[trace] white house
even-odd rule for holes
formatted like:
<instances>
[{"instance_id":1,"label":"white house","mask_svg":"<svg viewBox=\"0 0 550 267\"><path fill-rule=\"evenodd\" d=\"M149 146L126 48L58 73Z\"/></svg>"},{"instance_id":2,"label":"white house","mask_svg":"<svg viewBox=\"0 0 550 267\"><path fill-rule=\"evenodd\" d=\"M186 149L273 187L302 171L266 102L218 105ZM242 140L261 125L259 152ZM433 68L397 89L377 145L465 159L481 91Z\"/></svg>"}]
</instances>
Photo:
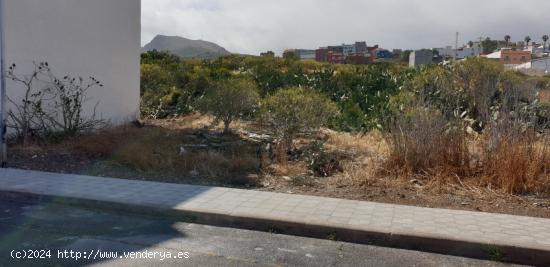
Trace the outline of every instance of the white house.
<instances>
[{"instance_id":1,"label":"white house","mask_svg":"<svg viewBox=\"0 0 550 267\"><path fill-rule=\"evenodd\" d=\"M496 51L492 53L486 55L483 57L490 59L496 60L500 60L502 56L502 50L498 50L500 51Z\"/></svg>"},{"instance_id":2,"label":"white house","mask_svg":"<svg viewBox=\"0 0 550 267\"><path fill-rule=\"evenodd\" d=\"M98 104L97 114L115 124L136 119L139 114L140 80L140 60L141 4L139 0L4 0L3 27L5 34L5 53L7 65L16 64L19 73L30 73L34 66L33 62L48 62L55 74L61 77L65 75L89 77L93 76L103 83L105 87L97 87L89 92L90 102L86 108L86 112L93 110L92 105ZM7 96L16 101L22 98L22 88L8 80L7 85Z\"/></svg>"},{"instance_id":3,"label":"white house","mask_svg":"<svg viewBox=\"0 0 550 267\"><path fill-rule=\"evenodd\" d=\"M478 46L470 47L466 47L460 48L457 50L451 47L452 46L448 46L444 48L436 48L440 56L453 58L460 59L468 58L472 57L476 57L482 54L482 48Z\"/></svg>"}]
</instances>

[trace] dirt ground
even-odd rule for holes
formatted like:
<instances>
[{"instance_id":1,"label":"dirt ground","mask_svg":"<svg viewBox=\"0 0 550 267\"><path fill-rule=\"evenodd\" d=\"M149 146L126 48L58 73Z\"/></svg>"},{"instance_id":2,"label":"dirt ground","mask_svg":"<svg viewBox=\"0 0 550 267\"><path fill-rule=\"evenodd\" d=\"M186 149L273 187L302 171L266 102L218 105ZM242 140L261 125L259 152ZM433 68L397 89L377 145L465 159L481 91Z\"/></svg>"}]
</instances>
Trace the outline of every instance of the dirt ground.
<instances>
[{"instance_id":1,"label":"dirt ground","mask_svg":"<svg viewBox=\"0 0 550 267\"><path fill-rule=\"evenodd\" d=\"M141 128L135 127L101 137L82 137L78 139L54 145L14 145L9 150L9 167L53 172L70 173L152 181L245 188L255 190L267 191L389 203L437 208L445 208L550 218L550 197L531 195L514 196L485 188L480 188L467 184L430 184L421 180L382 176L376 173L373 161L380 160L377 155L382 153L379 137L366 136L356 136L325 131L322 138L326 142L327 152L345 154L345 158L341 163L341 170L329 177L317 177L307 170L303 162L298 160L283 164L265 163L255 151L241 134L236 134L231 142L225 139L217 140L214 134L203 137L210 120L196 117L165 121L149 121L147 127ZM141 169L127 163L129 159L148 163L152 158L128 158L128 154L154 155L162 158L155 164L151 164L150 168ZM179 142L189 145L204 145L208 151L191 151L188 159L180 159ZM144 138L149 127L168 129L168 133L163 131L159 133L165 140L173 140L164 144L157 136ZM213 138L216 143L236 143L223 151L216 147L213 153L209 143ZM126 142L135 139L138 149L151 145L151 150L137 151L128 149L135 144ZM159 147L163 148L176 146L173 151L158 151ZM213 178L217 176L226 177L222 179ZM201 169L199 163L207 166Z\"/></svg>"}]
</instances>

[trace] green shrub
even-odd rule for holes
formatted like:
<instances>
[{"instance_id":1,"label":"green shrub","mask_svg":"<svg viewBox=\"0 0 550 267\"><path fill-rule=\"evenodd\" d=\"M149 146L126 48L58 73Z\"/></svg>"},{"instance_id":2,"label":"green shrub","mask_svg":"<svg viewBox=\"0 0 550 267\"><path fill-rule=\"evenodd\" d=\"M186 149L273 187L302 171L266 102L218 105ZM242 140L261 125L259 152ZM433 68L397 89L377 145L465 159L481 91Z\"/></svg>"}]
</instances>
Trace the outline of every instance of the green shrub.
<instances>
[{"instance_id":1,"label":"green shrub","mask_svg":"<svg viewBox=\"0 0 550 267\"><path fill-rule=\"evenodd\" d=\"M204 113L213 115L216 119L224 123L224 133L228 133L230 130L230 124L236 119L240 119L253 116L252 115L257 111L260 98L256 85L250 81L242 79L230 79L225 81L216 83L198 103L198 108Z\"/></svg>"},{"instance_id":2,"label":"green shrub","mask_svg":"<svg viewBox=\"0 0 550 267\"><path fill-rule=\"evenodd\" d=\"M369 125L366 121L367 116L358 104L350 101L346 101L339 104L341 112L338 116L333 118L333 119L330 123L330 128L349 132L356 131L362 129L368 129Z\"/></svg>"},{"instance_id":3,"label":"green shrub","mask_svg":"<svg viewBox=\"0 0 550 267\"><path fill-rule=\"evenodd\" d=\"M222 68L213 70L206 63L194 60L184 60L176 56L165 52L151 51L146 53L142 54L141 75L141 110L142 116L149 118L163 118L185 114L195 111L194 103L199 98L203 96L207 88L209 88L213 81L220 77L227 77L228 71Z\"/></svg>"},{"instance_id":4,"label":"green shrub","mask_svg":"<svg viewBox=\"0 0 550 267\"><path fill-rule=\"evenodd\" d=\"M317 130L328 123L330 119L338 114L338 108L334 103L324 96L310 89L300 88L295 87L282 90L264 100L262 107L262 119L273 131L277 138L278 138L286 144L290 145L293 139L300 133L310 133Z\"/></svg>"}]
</instances>

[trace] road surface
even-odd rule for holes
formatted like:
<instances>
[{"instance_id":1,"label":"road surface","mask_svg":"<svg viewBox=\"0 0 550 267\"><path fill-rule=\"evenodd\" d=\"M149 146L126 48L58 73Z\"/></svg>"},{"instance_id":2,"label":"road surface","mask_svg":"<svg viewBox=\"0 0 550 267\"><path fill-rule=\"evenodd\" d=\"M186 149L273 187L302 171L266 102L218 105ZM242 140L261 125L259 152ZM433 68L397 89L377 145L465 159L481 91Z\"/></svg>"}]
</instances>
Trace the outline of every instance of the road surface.
<instances>
[{"instance_id":1,"label":"road surface","mask_svg":"<svg viewBox=\"0 0 550 267\"><path fill-rule=\"evenodd\" d=\"M88 209L49 203L33 204L3 201L0 205L0 266L32 265L41 266L78 266L82 265L103 266L354 266L509 266L501 263L412 251L346 243L324 240L281 235L274 233L251 231L208 226L132 214L126 214Z\"/></svg>"}]
</instances>

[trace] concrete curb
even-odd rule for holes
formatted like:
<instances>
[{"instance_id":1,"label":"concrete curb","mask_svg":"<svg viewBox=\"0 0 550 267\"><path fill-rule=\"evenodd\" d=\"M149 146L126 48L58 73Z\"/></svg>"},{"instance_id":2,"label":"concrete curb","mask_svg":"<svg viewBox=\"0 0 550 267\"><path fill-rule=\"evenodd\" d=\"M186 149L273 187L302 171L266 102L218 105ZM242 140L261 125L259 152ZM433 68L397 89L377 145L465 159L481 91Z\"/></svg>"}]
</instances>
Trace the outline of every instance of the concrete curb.
<instances>
[{"instance_id":1,"label":"concrete curb","mask_svg":"<svg viewBox=\"0 0 550 267\"><path fill-rule=\"evenodd\" d=\"M151 206L123 204L109 201L93 200L69 197L62 197L10 191L0 191L0 200L7 201L17 201L29 203L42 203L49 202L70 205L75 205L90 208L140 214L152 216L162 216L193 223L260 231L267 231L275 233L325 239L329 238L347 242L421 251L480 259L498 260L505 262L538 266L550 266L550 251L515 246L492 244L486 244L455 239L443 239L426 235L412 234L395 234L385 231L369 231L316 224L306 224L287 221L228 215L224 214L161 208Z\"/></svg>"}]
</instances>

